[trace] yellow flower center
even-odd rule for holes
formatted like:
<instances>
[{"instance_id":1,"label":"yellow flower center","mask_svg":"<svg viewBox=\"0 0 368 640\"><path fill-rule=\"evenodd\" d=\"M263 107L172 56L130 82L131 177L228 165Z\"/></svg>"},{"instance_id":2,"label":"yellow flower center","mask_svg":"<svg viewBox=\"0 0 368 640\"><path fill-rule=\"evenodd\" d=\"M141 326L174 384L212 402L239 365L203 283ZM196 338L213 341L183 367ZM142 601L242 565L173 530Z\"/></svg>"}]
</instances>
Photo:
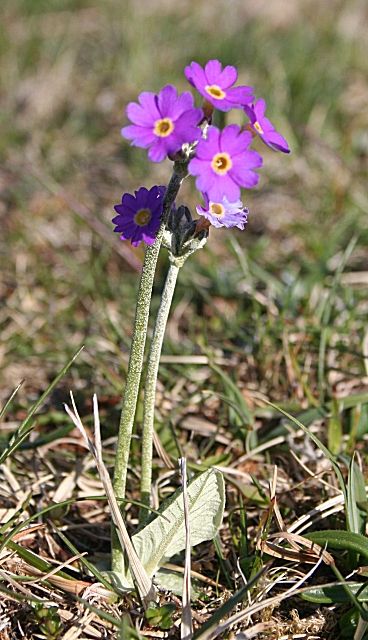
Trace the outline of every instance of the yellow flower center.
<instances>
[{"instance_id":1,"label":"yellow flower center","mask_svg":"<svg viewBox=\"0 0 368 640\"><path fill-rule=\"evenodd\" d=\"M222 100L226 97L226 93L217 85L208 85L205 87L205 91L212 97L216 99Z\"/></svg>"},{"instance_id":2,"label":"yellow flower center","mask_svg":"<svg viewBox=\"0 0 368 640\"><path fill-rule=\"evenodd\" d=\"M218 203L211 203L210 206L210 212L214 215L218 216L222 216L224 214L225 210L224 206L222 204Z\"/></svg>"},{"instance_id":3,"label":"yellow flower center","mask_svg":"<svg viewBox=\"0 0 368 640\"><path fill-rule=\"evenodd\" d=\"M166 137L170 135L174 129L174 125L173 121L169 118L161 118L163 119L156 120L154 125L154 129L153 130L154 134L160 137Z\"/></svg>"},{"instance_id":4,"label":"yellow flower center","mask_svg":"<svg viewBox=\"0 0 368 640\"><path fill-rule=\"evenodd\" d=\"M232 166L232 162L231 158L228 153L224 152L214 154L216 155L212 159L211 166L215 173L219 175L224 175L230 170Z\"/></svg>"},{"instance_id":5,"label":"yellow flower center","mask_svg":"<svg viewBox=\"0 0 368 640\"><path fill-rule=\"evenodd\" d=\"M258 133L262 135L263 133L264 135L264 132L258 121L257 121L253 123L253 127L257 130Z\"/></svg>"},{"instance_id":6,"label":"yellow flower center","mask_svg":"<svg viewBox=\"0 0 368 640\"><path fill-rule=\"evenodd\" d=\"M134 216L134 222L139 226L146 226L150 221L152 217L152 213L151 213L150 209L143 209L145 208L138 210Z\"/></svg>"}]
</instances>

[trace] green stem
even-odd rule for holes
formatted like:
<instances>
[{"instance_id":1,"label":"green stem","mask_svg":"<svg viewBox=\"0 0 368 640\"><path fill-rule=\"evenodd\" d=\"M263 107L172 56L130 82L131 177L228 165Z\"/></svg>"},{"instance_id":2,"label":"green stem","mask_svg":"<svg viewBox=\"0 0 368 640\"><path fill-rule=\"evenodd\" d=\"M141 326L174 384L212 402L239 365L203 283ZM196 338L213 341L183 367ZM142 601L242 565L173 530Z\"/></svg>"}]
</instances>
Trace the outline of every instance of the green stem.
<instances>
[{"instance_id":1,"label":"green stem","mask_svg":"<svg viewBox=\"0 0 368 640\"><path fill-rule=\"evenodd\" d=\"M143 363L152 290L157 261L167 218L179 190L181 183L187 172L187 162L175 162L173 173L167 188L164 200L162 222L155 241L153 245L147 247L139 286L133 332L126 383L124 392L116 454L113 485L115 494L119 501L125 498L126 481L131 440ZM118 538L113 528L112 537L112 569L119 572L123 570L123 553Z\"/></svg>"},{"instance_id":2,"label":"green stem","mask_svg":"<svg viewBox=\"0 0 368 640\"><path fill-rule=\"evenodd\" d=\"M156 388L159 364L165 330L172 301L180 266L172 262L169 268L161 298L159 309L157 315L148 358L147 369L144 388L144 405L143 422L142 445L141 480L141 502L150 507L151 497L152 471L153 438L154 430L154 415ZM141 522L147 517L147 510L143 508L140 512L140 520Z\"/></svg>"}]
</instances>

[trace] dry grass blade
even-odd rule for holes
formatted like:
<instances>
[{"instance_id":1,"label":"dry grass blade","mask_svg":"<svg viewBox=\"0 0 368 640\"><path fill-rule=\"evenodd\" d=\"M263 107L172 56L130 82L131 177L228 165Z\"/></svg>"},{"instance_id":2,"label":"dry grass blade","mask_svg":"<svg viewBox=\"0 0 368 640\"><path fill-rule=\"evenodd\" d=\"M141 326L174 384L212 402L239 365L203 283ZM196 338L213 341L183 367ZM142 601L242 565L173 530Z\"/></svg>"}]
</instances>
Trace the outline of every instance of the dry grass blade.
<instances>
[{"instance_id":1,"label":"dry grass blade","mask_svg":"<svg viewBox=\"0 0 368 640\"><path fill-rule=\"evenodd\" d=\"M181 474L183 493L183 504L185 528L185 536L186 540L185 549L185 562L183 586L182 602L181 640L191 640L193 633L193 628L192 615L190 603L191 595L191 556L190 533L189 505L187 487L187 479L186 458L180 458L179 463Z\"/></svg>"},{"instance_id":2,"label":"dry grass blade","mask_svg":"<svg viewBox=\"0 0 368 640\"><path fill-rule=\"evenodd\" d=\"M83 557L88 552L84 552L84 553L77 554L73 556L63 563L62 564L58 564L56 567L45 574L41 574L42 576L42 580L47 580L51 578L61 570L69 565L73 565L73 563ZM37 582L39 581L38 577L33 580L27 580L28 584L33 582Z\"/></svg>"},{"instance_id":3,"label":"dry grass blade","mask_svg":"<svg viewBox=\"0 0 368 640\"><path fill-rule=\"evenodd\" d=\"M157 453L160 458L165 465L168 469L175 469L175 466L171 460L169 455L166 452L156 432L154 430L153 436L154 446Z\"/></svg>"},{"instance_id":4,"label":"dry grass blade","mask_svg":"<svg viewBox=\"0 0 368 640\"><path fill-rule=\"evenodd\" d=\"M59 576L54 575L47 577L48 582L56 587L61 589L65 592L70 593L74 595L82 595L85 590L91 586L89 582L87 582L80 580L66 579ZM100 589L99 587L98 592L99 596L108 598L112 593L107 593L106 589ZM36 574L37 569L31 567L29 570L30 573ZM41 571L39 572L40 580L44 580L45 578Z\"/></svg>"},{"instance_id":5,"label":"dry grass blade","mask_svg":"<svg viewBox=\"0 0 368 640\"><path fill-rule=\"evenodd\" d=\"M75 404L73 394L71 393L71 399L73 411L66 405L64 405L66 411L71 419L82 435L88 448L93 456L95 460L100 477L103 484L111 511L113 521L116 527L118 536L121 544L128 556L129 562L142 602L146 606L155 599L155 592L154 587L143 566L137 555L126 528L114 493L110 477L102 458L99 414L96 394L93 396L95 439L95 446L90 440L82 423Z\"/></svg>"},{"instance_id":6,"label":"dry grass blade","mask_svg":"<svg viewBox=\"0 0 368 640\"><path fill-rule=\"evenodd\" d=\"M280 531L269 536L267 541L259 541L258 548L263 552L275 557L279 557L285 559L314 564L320 558L326 565L334 565L334 559L328 552L318 545L301 536L285 531ZM294 549L286 548L269 541L272 539L285 539ZM301 550L297 547L304 547L306 551Z\"/></svg>"},{"instance_id":7,"label":"dry grass blade","mask_svg":"<svg viewBox=\"0 0 368 640\"><path fill-rule=\"evenodd\" d=\"M4 405L0 410L0 419L2 419L5 415L8 409L19 390L24 383L24 380L21 380L20 382L13 391L7 400Z\"/></svg>"},{"instance_id":8,"label":"dry grass blade","mask_svg":"<svg viewBox=\"0 0 368 640\"><path fill-rule=\"evenodd\" d=\"M323 503L316 506L308 512L304 514L287 528L288 532L293 533L301 533L307 529L319 519L323 519L339 511L343 510L345 501L342 493L329 499Z\"/></svg>"},{"instance_id":9,"label":"dry grass blade","mask_svg":"<svg viewBox=\"0 0 368 640\"><path fill-rule=\"evenodd\" d=\"M107 591L102 585L92 585L88 582L82 580L70 578L66 578L56 575L52 572L46 573L23 561L20 563L19 558L15 557L14 559L7 560L7 564L10 568L14 565L14 571L21 569L22 573L26 576L35 576L35 582L39 583L45 581L67 593L70 593L74 595L80 595L88 588L94 587L97 596L107 599L111 597L111 591ZM58 565L55 569L55 571L60 571L62 567L66 566L75 558L73 558L62 565ZM27 584L30 582L27 579Z\"/></svg>"}]
</instances>

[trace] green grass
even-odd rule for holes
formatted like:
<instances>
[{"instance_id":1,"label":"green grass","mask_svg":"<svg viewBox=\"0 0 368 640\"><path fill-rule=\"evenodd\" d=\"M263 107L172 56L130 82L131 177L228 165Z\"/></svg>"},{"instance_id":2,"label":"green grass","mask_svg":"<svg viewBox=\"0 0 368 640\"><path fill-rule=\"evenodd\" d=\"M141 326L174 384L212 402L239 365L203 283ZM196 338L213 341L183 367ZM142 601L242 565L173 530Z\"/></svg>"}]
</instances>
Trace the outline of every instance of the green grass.
<instances>
[{"instance_id":1,"label":"green grass","mask_svg":"<svg viewBox=\"0 0 368 640\"><path fill-rule=\"evenodd\" d=\"M278 469L277 502L287 526L316 506L336 494L336 482L323 455L303 435L292 436L292 426L277 410L261 403L260 394L299 419L336 455L347 485L349 460L355 450L359 452L365 483L367 462L367 244L367 60L363 5L359 1L287 4L280 0L264 5L189 0L180 4L163 1L3 0L0 42L0 170L2 230L0 240L0 406L22 379L26 380L7 409L1 440L6 442L82 343L86 347L33 417L36 438L23 442L9 460L20 486L29 496L35 472L56 477L46 481L40 506L33 496L23 520L49 505L57 484L85 458L78 444L58 444L71 427L61 408L71 387L87 424L91 424L91 393L98 393L105 437L115 437L131 335L141 250L122 255L118 238L112 232L111 217L123 191L167 182L170 164L151 165L144 151L130 147L120 136L125 104L144 90L157 90L168 82L187 89L182 68L192 60L203 62L212 57L238 66L241 80L255 87L257 95L267 98L270 116L291 143L293 153L287 158L263 149L264 165L259 187L246 195L251 215L245 232L212 231L206 249L190 259L181 272L164 346L164 355L178 357L161 362L157 404L157 430L166 449L174 458L181 451L192 465L218 464L239 470L246 476L227 476L229 513L222 534L221 563L210 544L192 552L199 571L227 586L227 599L242 589L235 556L244 554L239 565L252 577L262 564L254 539L271 515L268 485L276 463ZM91 539L77 532L68 537L77 549L96 551L102 566L109 548L102 536L96 550L94 534L107 537L108 515L95 516L75 505L63 521L66 526L83 526L90 517ZM163 250L154 286L153 310L157 309L168 262ZM279 622L284 633L303 633L303 622L296 628L286 602L282 604ZM339 511L316 525L316 529L346 530L345 518ZM133 441L131 500L137 500L139 439ZM316 614L317 606L294 598L301 621ZM194 208L197 196L189 179L182 188L182 200ZM311 579L315 587L336 577L325 567ZM309 469L330 484L325 486L309 476L290 453L290 448ZM345 576L355 566L352 552L343 557L340 569ZM17 497L3 493L4 508L22 509ZM207 364L182 363L181 356L208 356ZM195 431L195 420L215 427L211 432ZM222 604L213 592L208 596L212 613ZM46 548L41 537L32 539L34 553ZM133 637L135 614L123 623ZM57 546L56 558L65 560L66 547ZM82 469L89 483L96 480L93 471ZM106 459L113 463L112 443L107 444ZM332 637L339 637L337 614ZM274 447L266 447L273 438L282 439ZM254 457L250 452L261 445L262 452ZM157 461L155 478L164 472ZM320 638L331 637L321 626ZM288 563L289 574L300 566ZM70 498L82 490L76 484ZM14 524L22 522L21 509ZM167 491L159 484L160 498ZM49 441L46 458L42 446ZM278 530L273 518L270 531Z\"/></svg>"}]
</instances>

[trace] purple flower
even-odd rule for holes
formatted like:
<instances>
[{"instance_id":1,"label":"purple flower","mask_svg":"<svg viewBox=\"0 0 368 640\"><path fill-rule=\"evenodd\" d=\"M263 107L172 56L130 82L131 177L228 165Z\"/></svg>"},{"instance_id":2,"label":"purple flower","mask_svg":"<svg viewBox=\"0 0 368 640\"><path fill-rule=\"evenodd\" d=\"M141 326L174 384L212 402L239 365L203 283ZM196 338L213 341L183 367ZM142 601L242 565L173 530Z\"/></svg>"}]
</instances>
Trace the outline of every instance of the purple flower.
<instances>
[{"instance_id":1,"label":"purple flower","mask_svg":"<svg viewBox=\"0 0 368 640\"><path fill-rule=\"evenodd\" d=\"M230 203L240 199L240 187L253 188L258 182L259 177L253 170L262 165L262 157L255 151L246 149L252 140L252 134L247 131L241 131L239 125L229 125L221 131L213 126L208 127L207 138L199 141L196 150L196 157L191 160L188 167L189 173L197 177L196 186L199 191L207 193L210 201L221 202L225 196Z\"/></svg>"},{"instance_id":2,"label":"purple flower","mask_svg":"<svg viewBox=\"0 0 368 640\"><path fill-rule=\"evenodd\" d=\"M193 97L190 92L185 92L178 96L175 86L167 85L157 94L150 92L142 92L139 96L139 104L132 102L128 104L126 111L127 116L133 124L122 128L121 133L137 147L149 148L148 157L152 162L160 162L169 154L173 154L180 150L183 144L192 142L201 137L201 131L198 125L203 116L202 110L194 107Z\"/></svg>"},{"instance_id":3,"label":"purple flower","mask_svg":"<svg viewBox=\"0 0 368 640\"><path fill-rule=\"evenodd\" d=\"M233 227L237 227L242 230L247 222L248 210L240 200L233 202L229 202L225 196L221 202L211 202L206 194L202 194L204 201L204 206L197 205L196 209L197 213L209 220L214 227L219 228L223 226L228 228Z\"/></svg>"},{"instance_id":4,"label":"purple flower","mask_svg":"<svg viewBox=\"0 0 368 640\"><path fill-rule=\"evenodd\" d=\"M250 120L249 126L263 141L269 147L274 150L286 153L290 153L290 149L287 142L283 136L277 132L272 123L265 117L266 103L264 99L259 99L256 103L251 106L245 106L244 110Z\"/></svg>"},{"instance_id":5,"label":"purple flower","mask_svg":"<svg viewBox=\"0 0 368 640\"><path fill-rule=\"evenodd\" d=\"M142 186L136 191L134 195L127 193L123 194L121 204L115 205L114 208L118 215L114 217L112 221L117 227L113 231L119 233L122 240L130 239L133 246L138 246L142 241L149 245L153 244L160 225L160 221L163 207L163 201L166 189L164 186L154 186L149 190Z\"/></svg>"},{"instance_id":6,"label":"purple flower","mask_svg":"<svg viewBox=\"0 0 368 640\"><path fill-rule=\"evenodd\" d=\"M235 67L231 66L227 66L222 69L221 63L217 60L210 60L203 69L197 62L193 62L185 68L185 75L190 84L196 88L202 96L216 108L224 112L228 111L232 108L240 108L252 102L254 98L252 88L247 86L231 87L237 80L237 71Z\"/></svg>"}]
</instances>

